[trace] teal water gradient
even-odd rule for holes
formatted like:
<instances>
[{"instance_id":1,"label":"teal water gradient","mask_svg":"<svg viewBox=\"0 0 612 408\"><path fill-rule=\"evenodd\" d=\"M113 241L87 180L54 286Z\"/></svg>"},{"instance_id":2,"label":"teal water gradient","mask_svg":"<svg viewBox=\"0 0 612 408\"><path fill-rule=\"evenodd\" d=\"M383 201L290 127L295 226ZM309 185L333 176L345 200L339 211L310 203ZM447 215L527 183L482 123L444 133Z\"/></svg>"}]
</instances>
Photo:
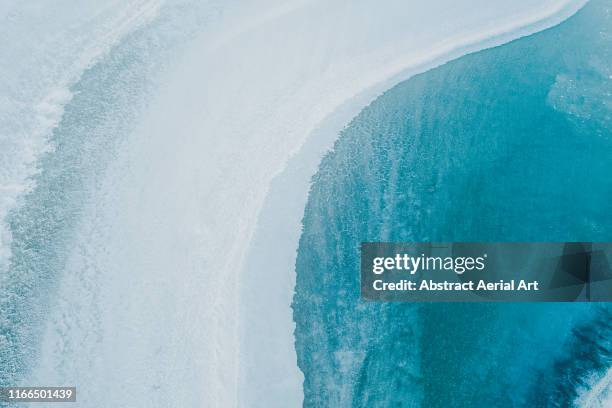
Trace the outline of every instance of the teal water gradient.
<instances>
[{"instance_id":1,"label":"teal water gradient","mask_svg":"<svg viewBox=\"0 0 612 408\"><path fill-rule=\"evenodd\" d=\"M359 299L359 244L364 241L612 241L612 1L594 0L576 15L556 27L502 46L469 55L401 83L370 104L343 132L315 175L305 213L297 260L297 282L293 306L298 363L305 375L305 407L413 407L558 407L572 406L610 367L612 356L610 312L606 305L582 304L442 304L368 303Z\"/></svg>"}]
</instances>

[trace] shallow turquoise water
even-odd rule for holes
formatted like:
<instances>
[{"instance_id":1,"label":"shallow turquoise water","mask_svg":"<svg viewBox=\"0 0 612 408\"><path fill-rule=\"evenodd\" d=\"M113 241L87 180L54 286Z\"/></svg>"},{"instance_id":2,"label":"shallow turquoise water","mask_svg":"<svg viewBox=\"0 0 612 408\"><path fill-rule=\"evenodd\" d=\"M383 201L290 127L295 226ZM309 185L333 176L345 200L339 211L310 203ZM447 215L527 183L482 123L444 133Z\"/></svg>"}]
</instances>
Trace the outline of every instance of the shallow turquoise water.
<instances>
[{"instance_id":1,"label":"shallow turquoise water","mask_svg":"<svg viewBox=\"0 0 612 408\"><path fill-rule=\"evenodd\" d=\"M609 368L612 360L612 331L607 306L586 304L376 304L359 300L359 243L368 241L612 241L612 1L594 0L575 16L556 27L502 46L469 55L413 78L385 93L355 118L323 160L313 182L303 221L304 227L298 252L296 292L293 303L299 366L305 374L305 406L415 406L438 407L490 406L568 406Z\"/></svg>"}]
</instances>

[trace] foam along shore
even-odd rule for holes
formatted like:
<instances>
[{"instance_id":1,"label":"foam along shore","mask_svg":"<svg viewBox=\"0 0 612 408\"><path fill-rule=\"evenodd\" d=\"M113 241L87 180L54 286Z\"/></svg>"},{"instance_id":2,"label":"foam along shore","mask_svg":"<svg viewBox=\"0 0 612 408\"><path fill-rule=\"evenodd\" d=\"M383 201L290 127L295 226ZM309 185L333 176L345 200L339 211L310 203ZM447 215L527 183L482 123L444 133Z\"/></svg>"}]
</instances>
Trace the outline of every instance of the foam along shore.
<instances>
[{"instance_id":1,"label":"foam along shore","mask_svg":"<svg viewBox=\"0 0 612 408\"><path fill-rule=\"evenodd\" d=\"M208 31L192 42L158 93L155 101L110 167L104 183L98 190L77 235L79 245L70 256L58 304L44 341L40 379L58 370L89 384L89 397L132 406L151 406L151 401L173 406L216 406L283 407L300 405L302 376L296 364L290 304L293 292L295 252L310 179L320 159L342 127L373 98L401 80L462 54L498 44L555 25L578 10L585 1L539 0L504 1L474 0L461 2L442 0L413 4L400 1L268 2L257 12L242 13L237 5L220 18L228 21L215 32ZM84 268L94 269L99 276L95 305L96 336L72 333L71 347L62 347L64 328L86 325L92 309L73 306L82 292L70 293ZM157 392L164 389L172 390L172 398L164 401ZM120 392L129 385L130 396Z\"/></svg>"},{"instance_id":2,"label":"foam along shore","mask_svg":"<svg viewBox=\"0 0 612 408\"><path fill-rule=\"evenodd\" d=\"M32 178L37 172L37 161L41 155L53 149L48 143L51 133L62 117L65 104L69 102L72 96L69 89L79 78L85 70L107 54L109 50L130 32L152 20L157 14L160 3L156 0L110 1L103 3L93 0L76 3L66 0L25 4L19 1L7 1L0 4L1 33L3 40L0 46L0 54L6 62L0 66L0 187L0 272L6 269L9 261L11 237L5 222L5 217L18 203L21 197L32 188Z\"/></svg>"},{"instance_id":3,"label":"foam along shore","mask_svg":"<svg viewBox=\"0 0 612 408\"><path fill-rule=\"evenodd\" d=\"M609 368L602 376L601 378L597 378L586 388L583 393L579 395L575 403L576 406L582 408L604 408L612 405L612 369Z\"/></svg>"}]
</instances>

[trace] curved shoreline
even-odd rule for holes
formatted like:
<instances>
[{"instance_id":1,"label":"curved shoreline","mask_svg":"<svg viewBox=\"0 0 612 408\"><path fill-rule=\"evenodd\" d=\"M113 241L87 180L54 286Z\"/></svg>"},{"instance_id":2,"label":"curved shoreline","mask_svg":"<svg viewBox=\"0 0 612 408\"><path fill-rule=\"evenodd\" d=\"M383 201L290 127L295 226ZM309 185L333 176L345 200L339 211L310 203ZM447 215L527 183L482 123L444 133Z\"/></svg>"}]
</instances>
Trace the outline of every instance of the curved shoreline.
<instances>
[{"instance_id":1,"label":"curved shoreline","mask_svg":"<svg viewBox=\"0 0 612 408\"><path fill-rule=\"evenodd\" d=\"M387 90L415 75L422 73L464 55L500 45L549 28L561 23L581 9L588 2L582 0L567 3L548 13L539 14L535 17L511 22L500 30L488 32L480 36L466 36L458 41L443 41L429 53L416 60L408 58L400 60L389 72L387 78L359 92L340 105L312 131L297 153L289 158L284 169L274 177L259 216L243 272L242 300L257 281L248 281L250 266L253 270L266 271L265 282L277 282L285 291L279 299L278 289L260 297L266 305L257 307L262 318L259 324L264 327L267 340L255 338L253 343L252 333L256 332L253 320L257 315L247 313L254 305L248 304L241 313L250 316L242 322L247 322L240 337L244 343L240 349L255 358L241 367L241 379L239 387L257 389L262 392L255 393L242 391L241 395L249 395L248 402L264 404L264 395L272 401L281 395L286 395L288 390L270 386L270 375L280 381L279 384L292 386L295 392L301 392L295 385L301 386L304 377L300 373L292 377L293 385L287 379L287 362L266 367L277 372L262 376L262 368L270 355L260 352L270 337L276 339L270 351L275 354L284 353L285 358L296 361L293 334L295 326L290 308L295 280L295 260L301 229L301 220L309 191L310 179L315 173L324 154L332 148L339 132L355 118L358 113ZM280 333L281 327L276 326L277 333L269 333L276 327L269 325L271 311L285 323L285 333ZM261 378L265 378L266 384L260 382L254 385Z\"/></svg>"},{"instance_id":2,"label":"curved shoreline","mask_svg":"<svg viewBox=\"0 0 612 408\"><path fill-rule=\"evenodd\" d=\"M163 385L177 392L167 404L187 406L203 401L212 406L290 406L302 403L301 377L293 347L291 301L295 279L293 270L301 220L312 174L342 128L379 94L413 75L475 50L493 46L556 24L580 8L585 1L553 0L521 0L521 5L492 4L487 0L469 0L470 7L447 0L408 7L401 0L389 0L382 4L312 1L286 7L273 0L244 10L210 11L221 17L185 48L186 52L169 71L148 112L141 117L99 183L73 238L79 245L66 250L67 263L61 282L60 301L48 318L41 381L57 375L80 378L90 397L124 402L118 383L132 385L133 405L148 403L139 396L154 398Z\"/></svg>"}]
</instances>

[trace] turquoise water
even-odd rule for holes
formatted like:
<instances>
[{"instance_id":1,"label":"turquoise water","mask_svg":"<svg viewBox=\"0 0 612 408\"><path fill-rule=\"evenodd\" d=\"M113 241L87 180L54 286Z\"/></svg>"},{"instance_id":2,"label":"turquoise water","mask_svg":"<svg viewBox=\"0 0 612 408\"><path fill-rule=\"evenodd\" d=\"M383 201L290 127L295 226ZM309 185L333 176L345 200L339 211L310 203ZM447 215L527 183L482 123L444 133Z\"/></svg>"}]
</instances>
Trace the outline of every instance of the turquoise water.
<instances>
[{"instance_id":1,"label":"turquoise water","mask_svg":"<svg viewBox=\"0 0 612 408\"><path fill-rule=\"evenodd\" d=\"M605 373L612 361L610 311L606 305L582 304L439 304L369 303L359 300L359 244L364 241L612 241L612 1L594 0L572 18L549 30L458 59L399 84L372 103L344 130L315 175L305 213L297 260L297 282L293 306L298 363L305 375L305 406L442 407L569 407Z\"/></svg>"}]
</instances>

